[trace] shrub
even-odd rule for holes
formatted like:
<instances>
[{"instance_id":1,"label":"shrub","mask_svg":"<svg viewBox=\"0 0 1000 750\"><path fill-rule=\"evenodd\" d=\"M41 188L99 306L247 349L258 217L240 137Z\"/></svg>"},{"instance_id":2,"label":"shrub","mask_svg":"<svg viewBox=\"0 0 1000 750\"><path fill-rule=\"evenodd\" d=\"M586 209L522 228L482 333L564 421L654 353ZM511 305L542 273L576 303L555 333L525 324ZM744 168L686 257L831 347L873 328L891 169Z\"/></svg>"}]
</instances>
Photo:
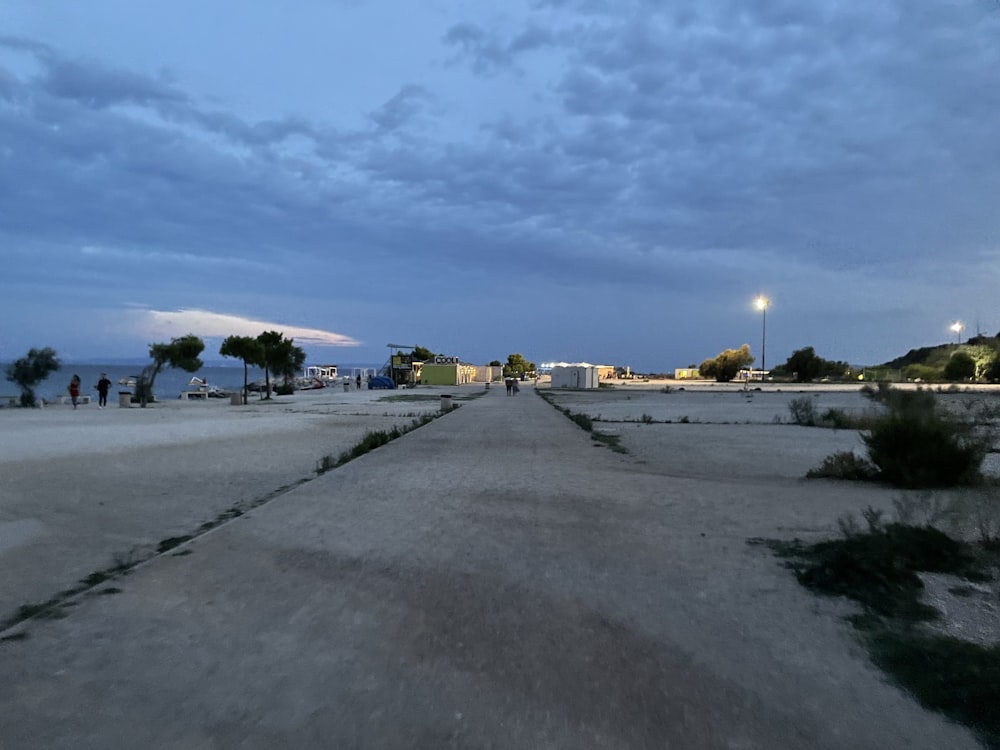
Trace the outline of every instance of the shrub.
<instances>
[{"instance_id":1,"label":"shrub","mask_svg":"<svg viewBox=\"0 0 1000 750\"><path fill-rule=\"evenodd\" d=\"M811 478L824 478L867 481L875 480L879 474L878 469L874 464L850 451L842 451L827 457L819 467L808 471L806 477Z\"/></svg>"},{"instance_id":2,"label":"shrub","mask_svg":"<svg viewBox=\"0 0 1000 750\"><path fill-rule=\"evenodd\" d=\"M853 534L843 539L820 542L798 552L809 562L795 566L797 578L805 586L820 593L846 596L879 614L925 619L934 615L933 610L919 603L919 592L924 588L915 571L923 571L956 574L974 580L982 580L984 574L967 544L954 540L936 529L893 523L882 527L877 524L867 533Z\"/></svg>"},{"instance_id":3,"label":"shrub","mask_svg":"<svg viewBox=\"0 0 1000 750\"><path fill-rule=\"evenodd\" d=\"M821 418L822 422L830 425L835 429L853 429L857 427L857 421L840 409L830 408L825 411Z\"/></svg>"},{"instance_id":4,"label":"shrub","mask_svg":"<svg viewBox=\"0 0 1000 750\"><path fill-rule=\"evenodd\" d=\"M944 376L941 369L918 363L909 365L903 368L902 373L905 380L931 382L942 380Z\"/></svg>"},{"instance_id":5,"label":"shrub","mask_svg":"<svg viewBox=\"0 0 1000 750\"><path fill-rule=\"evenodd\" d=\"M893 390L881 395L888 407L888 414L877 420L862 437L868 449L870 461L879 468L879 477L892 485L908 488L945 487L974 483L980 479L980 466L990 446L990 441L976 435L972 424L945 412L939 408L932 393L928 391L903 391Z\"/></svg>"},{"instance_id":6,"label":"shrub","mask_svg":"<svg viewBox=\"0 0 1000 750\"><path fill-rule=\"evenodd\" d=\"M950 381L962 381L974 378L976 373L976 362L970 355L962 351L957 351L952 356L944 368L944 378Z\"/></svg>"},{"instance_id":7,"label":"shrub","mask_svg":"<svg viewBox=\"0 0 1000 750\"><path fill-rule=\"evenodd\" d=\"M815 403L813 398L806 396L792 399L789 403L789 410L794 424L802 426L816 426L816 416Z\"/></svg>"}]
</instances>

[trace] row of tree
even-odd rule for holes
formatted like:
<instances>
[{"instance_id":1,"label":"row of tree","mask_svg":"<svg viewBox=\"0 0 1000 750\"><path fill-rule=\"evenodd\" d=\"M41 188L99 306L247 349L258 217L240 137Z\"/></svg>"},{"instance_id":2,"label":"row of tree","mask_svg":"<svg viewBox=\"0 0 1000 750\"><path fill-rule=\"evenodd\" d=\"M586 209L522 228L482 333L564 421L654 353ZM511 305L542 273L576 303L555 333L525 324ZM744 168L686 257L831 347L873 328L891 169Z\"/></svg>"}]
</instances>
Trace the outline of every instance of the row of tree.
<instances>
[{"instance_id":1,"label":"row of tree","mask_svg":"<svg viewBox=\"0 0 1000 750\"><path fill-rule=\"evenodd\" d=\"M794 352L783 365L776 367L772 374L776 377L789 377L798 382L810 382L818 378L829 377L844 377L850 374L850 365L844 362L823 359L816 354L813 347L805 347ZM699 367L699 373L702 377L714 379L719 382L728 382L734 379L741 370L750 366L755 360L747 343L736 349L726 349L714 358L706 359Z\"/></svg>"},{"instance_id":2,"label":"row of tree","mask_svg":"<svg viewBox=\"0 0 1000 750\"><path fill-rule=\"evenodd\" d=\"M265 398L271 398L271 375L279 376L288 381L301 371L306 359L305 351L294 344L294 339L284 337L283 333L275 331L265 331L255 337L245 336L228 336L223 341L218 352L223 356L242 360L244 367L244 384L242 392L243 404L247 403L249 385L248 380L248 371L251 366L259 367L265 371ZM167 344L151 344L149 351L152 362L144 368L136 382L136 395L141 405L145 406L152 397L152 391L156 376L166 366L196 373L203 365L200 355L204 349L204 342L198 337L191 334L170 340Z\"/></svg>"},{"instance_id":3,"label":"row of tree","mask_svg":"<svg viewBox=\"0 0 1000 750\"><path fill-rule=\"evenodd\" d=\"M772 374L778 377L791 377L797 382L810 382L816 378L829 377L844 377L850 373L850 366L844 362L827 360L816 355L813 347L805 347L794 352L783 365L777 366ZM699 373L702 377L714 379L719 382L728 382L734 379L741 370L750 366L755 360L747 343L736 349L726 349L714 358L706 359L699 367Z\"/></svg>"},{"instance_id":4,"label":"row of tree","mask_svg":"<svg viewBox=\"0 0 1000 750\"><path fill-rule=\"evenodd\" d=\"M902 369L902 376L908 380L963 382L973 380L994 382L1000 380L1000 352L988 343L971 343L953 348L944 347L928 348L924 361L906 364ZM794 351L784 364L777 366L771 374L777 378L788 378L804 383L823 378L849 378L854 374L850 365L844 361L827 360L817 355L812 346ZM750 366L755 361L748 344L736 349L726 349L714 358L706 359L698 368L701 376L723 382L732 381L741 370Z\"/></svg>"},{"instance_id":5,"label":"row of tree","mask_svg":"<svg viewBox=\"0 0 1000 750\"><path fill-rule=\"evenodd\" d=\"M256 336L230 336L223 340L219 352L222 356L240 359L244 365L243 404L247 403L249 366L256 366L264 370L266 398L271 398L271 374L288 381L301 371L306 359L305 351L294 344L294 340L276 331L266 331ZM157 375L166 367L181 369L190 372L196 372L204 366L200 357L205 347L203 340L195 335L189 334L164 343L152 343L149 348L150 364L144 367L136 380L135 397L144 408L153 397L153 388ZM33 348L23 357L10 364L5 370L7 380L16 384L21 389L20 402L22 406L31 407L37 403L35 387L62 366L54 349L46 347L42 349Z\"/></svg>"}]
</instances>

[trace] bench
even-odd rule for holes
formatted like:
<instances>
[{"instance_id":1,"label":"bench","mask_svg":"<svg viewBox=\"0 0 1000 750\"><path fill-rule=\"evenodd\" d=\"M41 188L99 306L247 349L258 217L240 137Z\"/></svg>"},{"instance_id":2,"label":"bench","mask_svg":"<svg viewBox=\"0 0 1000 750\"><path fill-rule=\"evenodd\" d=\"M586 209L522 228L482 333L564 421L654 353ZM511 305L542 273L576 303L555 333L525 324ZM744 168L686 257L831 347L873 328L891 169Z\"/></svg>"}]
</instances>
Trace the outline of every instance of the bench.
<instances>
[{"instance_id":1,"label":"bench","mask_svg":"<svg viewBox=\"0 0 1000 750\"><path fill-rule=\"evenodd\" d=\"M68 395L57 396L57 401L60 405L71 404L73 399ZM90 404L92 396L82 394L77 397L77 404Z\"/></svg>"},{"instance_id":2,"label":"bench","mask_svg":"<svg viewBox=\"0 0 1000 750\"><path fill-rule=\"evenodd\" d=\"M20 395L9 396L11 395L0 395L0 406L4 406L13 407L19 406L20 402Z\"/></svg>"},{"instance_id":3,"label":"bench","mask_svg":"<svg viewBox=\"0 0 1000 750\"><path fill-rule=\"evenodd\" d=\"M183 400L196 399L203 399L207 400L209 395L207 391L182 391L180 394L180 398Z\"/></svg>"}]
</instances>

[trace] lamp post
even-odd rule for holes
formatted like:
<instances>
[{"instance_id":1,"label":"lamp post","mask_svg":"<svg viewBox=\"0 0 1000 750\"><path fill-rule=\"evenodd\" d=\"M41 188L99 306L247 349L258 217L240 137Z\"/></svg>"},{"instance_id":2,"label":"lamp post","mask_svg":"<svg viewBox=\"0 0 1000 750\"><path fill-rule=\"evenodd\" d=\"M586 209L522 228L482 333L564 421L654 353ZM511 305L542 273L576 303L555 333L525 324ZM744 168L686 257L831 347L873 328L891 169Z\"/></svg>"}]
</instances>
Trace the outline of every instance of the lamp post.
<instances>
[{"instance_id":1,"label":"lamp post","mask_svg":"<svg viewBox=\"0 0 1000 750\"><path fill-rule=\"evenodd\" d=\"M764 381L766 366L766 310L771 300L761 295L756 298L755 303L756 308L762 312L762 332L761 363L761 382Z\"/></svg>"},{"instance_id":2,"label":"lamp post","mask_svg":"<svg viewBox=\"0 0 1000 750\"><path fill-rule=\"evenodd\" d=\"M961 334L964 329L964 325L961 321L957 321L950 326L951 330L956 333L956 345L960 346L961 342L960 340Z\"/></svg>"}]
</instances>

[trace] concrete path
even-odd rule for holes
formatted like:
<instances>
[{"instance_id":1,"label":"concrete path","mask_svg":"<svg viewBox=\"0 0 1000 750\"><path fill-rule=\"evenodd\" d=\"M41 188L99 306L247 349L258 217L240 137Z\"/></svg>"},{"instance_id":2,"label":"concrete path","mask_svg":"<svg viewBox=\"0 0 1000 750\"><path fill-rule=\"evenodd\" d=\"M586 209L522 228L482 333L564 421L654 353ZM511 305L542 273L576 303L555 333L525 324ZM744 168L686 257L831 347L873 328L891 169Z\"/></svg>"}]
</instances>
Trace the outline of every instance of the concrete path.
<instances>
[{"instance_id":1,"label":"concrete path","mask_svg":"<svg viewBox=\"0 0 1000 750\"><path fill-rule=\"evenodd\" d=\"M726 507L775 490L757 481L737 490L729 477L670 479L593 443L582 431L525 387L516 398L496 390L378 450L310 482L80 598L64 619L32 621L5 633L0 646L0 749L29 748L724 748L977 748L967 731L923 710L874 670L842 621L843 603L811 597L766 553L745 544L745 533L728 520Z\"/></svg>"}]
</instances>

